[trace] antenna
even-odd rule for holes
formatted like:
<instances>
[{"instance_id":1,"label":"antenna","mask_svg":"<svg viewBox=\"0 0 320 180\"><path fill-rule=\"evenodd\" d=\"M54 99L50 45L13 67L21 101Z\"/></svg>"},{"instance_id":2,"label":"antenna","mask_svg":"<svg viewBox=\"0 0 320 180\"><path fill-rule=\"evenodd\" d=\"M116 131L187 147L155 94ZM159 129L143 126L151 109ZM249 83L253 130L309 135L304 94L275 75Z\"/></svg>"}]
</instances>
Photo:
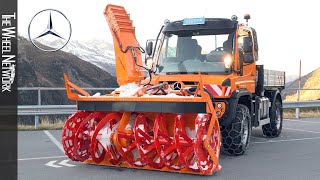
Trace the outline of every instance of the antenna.
<instances>
[{"instance_id":1,"label":"antenna","mask_svg":"<svg viewBox=\"0 0 320 180\"><path fill-rule=\"evenodd\" d=\"M207 9L206 7L203 17L205 17L207 10Z\"/></svg>"}]
</instances>

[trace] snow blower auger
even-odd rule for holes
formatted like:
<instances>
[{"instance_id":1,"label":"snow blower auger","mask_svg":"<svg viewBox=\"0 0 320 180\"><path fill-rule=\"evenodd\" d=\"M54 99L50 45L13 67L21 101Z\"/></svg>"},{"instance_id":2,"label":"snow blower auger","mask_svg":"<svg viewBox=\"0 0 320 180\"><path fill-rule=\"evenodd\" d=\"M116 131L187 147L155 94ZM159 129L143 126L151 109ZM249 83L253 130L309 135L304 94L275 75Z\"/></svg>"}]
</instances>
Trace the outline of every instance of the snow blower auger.
<instances>
[{"instance_id":1,"label":"snow blower auger","mask_svg":"<svg viewBox=\"0 0 320 180\"><path fill-rule=\"evenodd\" d=\"M135 37L135 30L129 16L122 6L107 5L104 13L113 37L115 56L117 81L120 87L116 89L111 93L102 95L98 93L91 95L71 82L65 73L64 77L68 98L76 101L78 111L69 117L65 124L62 134L62 143L66 154L71 160L94 164L184 173L209 175L222 169L219 164L220 144L225 153L232 155L242 155L248 147L252 127L262 126L264 136L277 137L281 133L282 125L282 110L281 91L284 87L284 72L265 70L262 65L255 65L258 58L258 48L256 32L253 28L243 24L239 24L235 15L231 19L219 18L187 18L183 20L171 22L166 20L155 40L148 40L145 49L140 46ZM145 63L142 63L141 53L145 53ZM246 15L245 20L250 19L250 15Z\"/></svg>"},{"instance_id":2,"label":"snow blower auger","mask_svg":"<svg viewBox=\"0 0 320 180\"><path fill-rule=\"evenodd\" d=\"M75 161L79 161L91 164L96 164L136 168L197 174L210 174L221 169L219 165L220 143L220 134L219 123L210 96L206 93L202 87L201 76L199 75L199 85L194 88L194 95L183 95L178 93L149 95L148 92L160 89L164 92L168 91L163 84L152 86L142 86L135 88L127 88L133 84L121 86L118 90L125 87L126 91L121 91L99 96L95 95L91 96L86 92L69 81L65 74L65 79L68 98L77 101L78 112L69 117L63 129L62 142L66 155L71 159ZM126 95L133 91L139 92L134 95ZM79 94L71 91L73 87Z\"/></svg>"}]
</instances>

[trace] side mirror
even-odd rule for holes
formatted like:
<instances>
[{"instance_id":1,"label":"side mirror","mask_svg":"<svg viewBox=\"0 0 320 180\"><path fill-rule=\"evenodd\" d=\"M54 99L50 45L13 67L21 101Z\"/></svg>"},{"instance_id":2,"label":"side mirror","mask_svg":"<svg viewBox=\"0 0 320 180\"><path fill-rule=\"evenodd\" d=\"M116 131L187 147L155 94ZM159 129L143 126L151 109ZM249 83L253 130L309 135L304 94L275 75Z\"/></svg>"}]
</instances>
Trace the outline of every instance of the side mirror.
<instances>
[{"instance_id":1,"label":"side mirror","mask_svg":"<svg viewBox=\"0 0 320 180\"><path fill-rule=\"evenodd\" d=\"M243 49L244 53L252 53L252 46L253 48L252 38L250 37L244 37L243 40Z\"/></svg>"},{"instance_id":2,"label":"side mirror","mask_svg":"<svg viewBox=\"0 0 320 180\"><path fill-rule=\"evenodd\" d=\"M147 44L146 51L148 56L150 57L152 55L153 49L153 42L151 41L150 40Z\"/></svg>"}]
</instances>

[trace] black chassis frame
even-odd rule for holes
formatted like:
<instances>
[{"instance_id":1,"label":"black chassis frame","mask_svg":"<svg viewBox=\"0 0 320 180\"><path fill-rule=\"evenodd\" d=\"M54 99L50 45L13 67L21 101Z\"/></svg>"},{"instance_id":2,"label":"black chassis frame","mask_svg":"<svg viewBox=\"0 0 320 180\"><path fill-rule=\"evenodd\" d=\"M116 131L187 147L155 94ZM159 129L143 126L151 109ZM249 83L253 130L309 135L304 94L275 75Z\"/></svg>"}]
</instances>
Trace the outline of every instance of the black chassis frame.
<instances>
[{"instance_id":1,"label":"black chassis frame","mask_svg":"<svg viewBox=\"0 0 320 180\"><path fill-rule=\"evenodd\" d=\"M241 102L240 103L247 105L250 111L250 113L252 121L252 126L255 127L259 126L259 120L257 116L254 115L259 113L256 113L259 109L255 100L255 104L254 101L258 96L255 94L253 94L247 90L243 89L239 89L239 90L234 91L229 99L215 99L215 102L223 102L226 104L226 108L225 112L226 112L220 119L219 117L219 122L220 126L228 126L232 122L235 117L236 109L238 103L241 98L248 98L248 100L250 100L245 103ZM268 97L271 103L271 107L269 109L269 113L273 113L271 111L272 107L275 103L276 99L279 99L282 105L282 102L281 89L274 89L270 90L266 90L264 93L265 95L260 97Z\"/></svg>"}]
</instances>

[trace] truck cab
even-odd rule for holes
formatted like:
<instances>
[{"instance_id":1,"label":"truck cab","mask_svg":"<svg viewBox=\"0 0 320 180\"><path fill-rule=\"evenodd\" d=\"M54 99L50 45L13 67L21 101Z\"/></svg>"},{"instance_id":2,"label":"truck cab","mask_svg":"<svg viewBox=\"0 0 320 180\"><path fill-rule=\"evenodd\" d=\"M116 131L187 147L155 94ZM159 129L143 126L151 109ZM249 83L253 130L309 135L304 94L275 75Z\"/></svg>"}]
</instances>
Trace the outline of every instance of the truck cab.
<instances>
[{"instance_id":1,"label":"truck cab","mask_svg":"<svg viewBox=\"0 0 320 180\"><path fill-rule=\"evenodd\" d=\"M154 47L152 40L147 43L147 53L146 63L153 74L151 84L155 84L166 82L171 86L172 90L178 90L189 89L197 84L198 73L204 78L204 88L212 97L214 103L217 116L221 127L224 146L229 154L238 155L243 153L249 143L249 138L244 136L250 136L252 127L262 127L265 136L276 137L281 133L282 125L282 102L281 91L284 87L284 72L264 69L263 65L256 65L259 58L258 53L259 49L256 30L248 25L249 15L245 15L246 23L239 23L235 15L231 19L223 18L188 18L181 20L172 22L166 21L159 34ZM236 123L243 124L237 129L244 133L240 136L245 139L239 140L244 145L240 148L226 140L236 138L228 136ZM247 111L249 120L245 125L248 128L243 127L244 119L240 123L236 119L238 110Z\"/></svg>"}]
</instances>

